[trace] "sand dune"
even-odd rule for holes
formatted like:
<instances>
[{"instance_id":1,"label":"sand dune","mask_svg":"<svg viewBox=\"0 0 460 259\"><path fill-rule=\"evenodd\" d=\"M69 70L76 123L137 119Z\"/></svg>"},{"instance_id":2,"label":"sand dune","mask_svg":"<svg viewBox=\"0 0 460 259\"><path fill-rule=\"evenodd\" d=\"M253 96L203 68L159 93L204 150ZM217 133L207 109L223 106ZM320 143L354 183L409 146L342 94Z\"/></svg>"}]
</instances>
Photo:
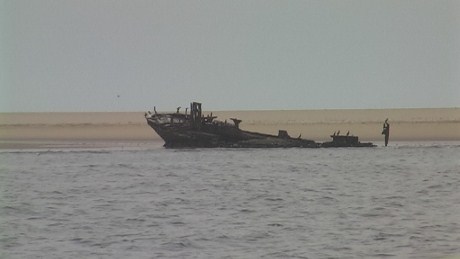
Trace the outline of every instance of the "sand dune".
<instances>
[{"instance_id":1,"label":"sand dune","mask_svg":"<svg viewBox=\"0 0 460 259\"><path fill-rule=\"evenodd\" d=\"M222 120L236 117L243 120L241 128L247 130L276 134L279 129L287 130L291 136L297 137L300 133L305 138L321 141L328 140L330 135L335 131L339 130L344 134L349 131L363 140L378 141L382 140L381 132L382 124L385 118L389 118L391 125L391 140L395 141L428 140L460 140L460 108L444 108L442 109L395 109L373 110L296 110L274 111L216 111L212 113ZM142 112L97 113L0 113L0 147L11 147L16 143L44 143L56 141L76 142L74 141L93 143L98 141L109 142L131 142L160 141L158 136L146 123ZM208 114L212 111L205 111L204 114Z\"/></svg>"}]
</instances>

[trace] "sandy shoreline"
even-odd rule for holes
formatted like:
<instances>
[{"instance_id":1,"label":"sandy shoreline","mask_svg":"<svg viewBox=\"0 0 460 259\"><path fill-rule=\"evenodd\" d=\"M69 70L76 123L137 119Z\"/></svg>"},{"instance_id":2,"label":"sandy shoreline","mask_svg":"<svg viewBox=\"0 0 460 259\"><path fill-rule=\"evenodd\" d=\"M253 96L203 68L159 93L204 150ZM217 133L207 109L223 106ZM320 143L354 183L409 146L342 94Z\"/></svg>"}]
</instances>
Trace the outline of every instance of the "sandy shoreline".
<instances>
[{"instance_id":1,"label":"sandy shoreline","mask_svg":"<svg viewBox=\"0 0 460 259\"><path fill-rule=\"evenodd\" d=\"M382 137L380 133L384 119L389 117L391 125L391 140L396 141L460 141L460 108L445 108L443 109L398 109L376 110L322 110L268 111L222 111L213 113L223 120L235 117L243 120L241 128L247 130L273 134L277 134L279 129L287 130L291 136L296 137L301 134L302 138L311 139L317 141L326 141L333 132L339 130L344 134L348 131L352 134L360 136L361 141L381 141ZM48 147L52 148L58 146L80 147L103 146L136 146L162 143L160 137L145 123L144 112L98 113L0 113L0 148L6 149L15 148ZM209 114L210 110L203 113Z\"/></svg>"}]
</instances>

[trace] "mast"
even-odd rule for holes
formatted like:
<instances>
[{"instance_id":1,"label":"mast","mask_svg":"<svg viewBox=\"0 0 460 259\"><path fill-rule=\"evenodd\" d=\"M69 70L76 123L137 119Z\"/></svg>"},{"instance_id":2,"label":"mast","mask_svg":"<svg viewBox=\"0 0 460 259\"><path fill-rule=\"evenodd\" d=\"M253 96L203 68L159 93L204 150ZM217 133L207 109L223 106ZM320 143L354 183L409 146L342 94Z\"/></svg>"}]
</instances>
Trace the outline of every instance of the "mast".
<instances>
[{"instance_id":1,"label":"mast","mask_svg":"<svg viewBox=\"0 0 460 259\"><path fill-rule=\"evenodd\" d=\"M201 129L202 122L201 119L202 116L201 103L193 102L192 101L190 109L191 121L191 125L193 129Z\"/></svg>"}]
</instances>

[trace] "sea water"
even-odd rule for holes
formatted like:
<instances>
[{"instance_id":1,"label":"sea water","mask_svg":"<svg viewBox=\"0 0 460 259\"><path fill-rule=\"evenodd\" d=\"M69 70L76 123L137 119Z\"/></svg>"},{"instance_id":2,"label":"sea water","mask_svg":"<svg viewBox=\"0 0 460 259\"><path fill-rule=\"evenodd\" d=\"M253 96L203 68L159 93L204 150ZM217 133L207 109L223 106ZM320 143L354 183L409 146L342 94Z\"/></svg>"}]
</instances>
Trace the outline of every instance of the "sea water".
<instances>
[{"instance_id":1,"label":"sea water","mask_svg":"<svg viewBox=\"0 0 460 259\"><path fill-rule=\"evenodd\" d=\"M0 154L0 258L439 258L460 253L460 142L444 143L395 143L387 148L285 149L192 149L170 150L161 148L124 150L120 149L4 150Z\"/></svg>"}]
</instances>

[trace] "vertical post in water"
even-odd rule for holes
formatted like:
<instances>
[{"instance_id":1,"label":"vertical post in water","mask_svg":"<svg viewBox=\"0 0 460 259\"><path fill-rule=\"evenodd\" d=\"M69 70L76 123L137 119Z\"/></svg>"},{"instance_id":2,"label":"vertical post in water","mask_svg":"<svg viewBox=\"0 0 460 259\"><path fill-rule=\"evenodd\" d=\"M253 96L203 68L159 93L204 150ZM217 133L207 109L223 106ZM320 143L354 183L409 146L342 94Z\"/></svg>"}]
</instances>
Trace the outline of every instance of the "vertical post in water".
<instances>
[{"instance_id":1,"label":"vertical post in water","mask_svg":"<svg viewBox=\"0 0 460 259\"><path fill-rule=\"evenodd\" d=\"M383 124L383 128L382 135L386 136L385 137L385 146L389 145L388 144L390 131L390 124L388 122L388 117Z\"/></svg>"}]
</instances>

